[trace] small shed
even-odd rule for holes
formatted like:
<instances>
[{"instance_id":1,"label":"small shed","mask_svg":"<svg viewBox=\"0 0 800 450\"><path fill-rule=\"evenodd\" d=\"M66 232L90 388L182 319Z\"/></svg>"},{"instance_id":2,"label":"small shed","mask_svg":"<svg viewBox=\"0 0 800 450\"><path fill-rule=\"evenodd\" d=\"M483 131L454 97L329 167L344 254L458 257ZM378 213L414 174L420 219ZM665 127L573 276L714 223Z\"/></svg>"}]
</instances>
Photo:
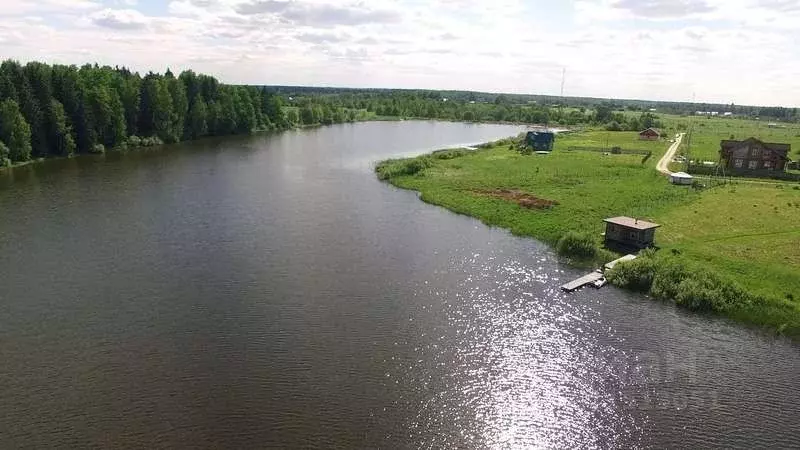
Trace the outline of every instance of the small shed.
<instances>
[{"instance_id":1,"label":"small shed","mask_svg":"<svg viewBox=\"0 0 800 450\"><path fill-rule=\"evenodd\" d=\"M653 141L661 139L661 132L654 128L649 128L639 133L639 140L651 140Z\"/></svg>"},{"instance_id":2,"label":"small shed","mask_svg":"<svg viewBox=\"0 0 800 450\"><path fill-rule=\"evenodd\" d=\"M529 131L526 135L525 141L527 146L532 147L536 151L552 151L554 146L555 136L554 132L544 131Z\"/></svg>"},{"instance_id":3,"label":"small shed","mask_svg":"<svg viewBox=\"0 0 800 450\"><path fill-rule=\"evenodd\" d=\"M603 220L606 224L605 243L607 247L612 247L641 250L646 248L653 247L654 243L655 231L660 225L635 218L625 217L615 217Z\"/></svg>"},{"instance_id":4,"label":"small shed","mask_svg":"<svg viewBox=\"0 0 800 450\"><path fill-rule=\"evenodd\" d=\"M679 172L670 174L670 183L677 185L692 185L694 180L693 176L687 173L683 172Z\"/></svg>"}]
</instances>

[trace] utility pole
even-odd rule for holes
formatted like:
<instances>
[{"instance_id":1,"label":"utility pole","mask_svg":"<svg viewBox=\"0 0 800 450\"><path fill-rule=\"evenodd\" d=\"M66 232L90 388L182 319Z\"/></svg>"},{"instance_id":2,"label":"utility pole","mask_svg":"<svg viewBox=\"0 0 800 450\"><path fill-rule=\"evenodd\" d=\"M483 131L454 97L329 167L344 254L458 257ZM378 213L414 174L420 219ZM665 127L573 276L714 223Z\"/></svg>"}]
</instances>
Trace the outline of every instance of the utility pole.
<instances>
[{"instance_id":1,"label":"utility pole","mask_svg":"<svg viewBox=\"0 0 800 450\"><path fill-rule=\"evenodd\" d=\"M559 115L562 121L564 119L563 114L564 100L565 80L566 72L566 68L562 68L562 77L561 86L559 108Z\"/></svg>"},{"instance_id":2,"label":"utility pole","mask_svg":"<svg viewBox=\"0 0 800 450\"><path fill-rule=\"evenodd\" d=\"M688 134L685 153L686 163L686 172L689 173L689 167L691 163L691 144L694 127L695 116L695 112L692 112ZM692 100L692 109L696 109L696 95L693 91Z\"/></svg>"}]
</instances>

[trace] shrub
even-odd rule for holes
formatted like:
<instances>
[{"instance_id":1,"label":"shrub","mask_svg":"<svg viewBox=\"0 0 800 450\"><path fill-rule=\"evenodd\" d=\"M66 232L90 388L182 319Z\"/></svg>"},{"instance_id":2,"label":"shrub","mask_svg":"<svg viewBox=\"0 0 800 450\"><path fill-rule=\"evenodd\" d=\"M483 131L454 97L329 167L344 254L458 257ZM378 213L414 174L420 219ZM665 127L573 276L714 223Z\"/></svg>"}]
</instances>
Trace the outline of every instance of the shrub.
<instances>
[{"instance_id":1,"label":"shrub","mask_svg":"<svg viewBox=\"0 0 800 450\"><path fill-rule=\"evenodd\" d=\"M150 137L142 138L141 142L141 146L146 147L151 147L159 145L163 145L164 143L160 138L154 136Z\"/></svg>"},{"instance_id":2,"label":"shrub","mask_svg":"<svg viewBox=\"0 0 800 450\"><path fill-rule=\"evenodd\" d=\"M610 271L606 275L607 279L615 285L640 292L650 292L657 269L657 264L655 258L648 254L644 254L635 260L625 263L621 263L617 265Z\"/></svg>"},{"instance_id":3,"label":"shrub","mask_svg":"<svg viewBox=\"0 0 800 450\"><path fill-rule=\"evenodd\" d=\"M434 159L445 160L449 160L461 157L467 154L466 150L456 149L450 149L448 150L441 150L433 152L431 155Z\"/></svg>"},{"instance_id":4,"label":"shrub","mask_svg":"<svg viewBox=\"0 0 800 450\"><path fill-rule=\"evenodd\" d=\"M105 146L102 144L96 144L90 148L89 153L96 154L101 154L105 153Z\"/></svg>"},{"instance_id":5,"label":"shrub","mask_svg":"<svg viewBox=\"0 0 800 450\"><path fill-rule=\"evenodd\" d=\"M141 138L135 135L133 135L128 138L127 142L129 147L136 148L141 146L142 142Z\"/></svg>"},{"instance_id":6,"label":"shrub","mask_svg":"<svg viewBox=\"0 0 800 450\"><path fill-rule=\"evenodd\" d=\"M684 264L676 257L659 257L651 250L643 252L636 260L620 264L606 274L608 280L617 286L648 293L659 299L673 302L678 306L697 312L732 312L751 311L753 307L765 304L765 299L747 292L731 281L713 272L701 267L691 267Z\"/></svg>"},{"instance_id":7,"label":"shrub","mask_svg":"<svg viewBox=\"0 0 800 450\"><path fill-rule=\"evenodd\" d=\"M571 257L581 259L589 259L594 258L597 254L597 248L591 236L572 231L565 234L558 242L556 246L556 250L559 255L567 257Z\"/></svg>"},{"instance_id":8,"label":"shrub","mask_svg":"<svg viewBox=\"0 0 800 450\"><path fill-rule=\"evenodd\" d=\"M432 162L429 156L421 156L416 158L404 159L397 159L385 161L381 163L375 168L379 179L384 180L398 176L415 175L432 165Z\"/></svg>"}]
</instances>

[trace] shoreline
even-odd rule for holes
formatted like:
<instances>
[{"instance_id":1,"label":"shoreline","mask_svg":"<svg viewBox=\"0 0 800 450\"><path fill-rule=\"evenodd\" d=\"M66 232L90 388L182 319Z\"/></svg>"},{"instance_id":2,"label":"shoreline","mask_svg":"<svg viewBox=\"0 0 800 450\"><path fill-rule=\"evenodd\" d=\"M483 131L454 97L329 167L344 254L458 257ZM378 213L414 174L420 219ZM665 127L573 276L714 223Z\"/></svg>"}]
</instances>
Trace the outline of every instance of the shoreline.
<instances>
[{"instance_id":1,"label":"shoreline","mask_svg":"<svg viewBox=\"0 0 800 450\"><path fill-rule=\"evenodd\" d=\"M476 122L466 122L462 120L438 119L410 117L378 116L367 119L327 124L318 123L314 124L297 124L291 127L284 129L255 130L251 133L220 136L205 136L195 139L190 139L172 143L162 143L157 145L107 149L102 153L120 153L133 152L145 149L160 149L174 145L201 141L205 139L213 139L252 136L269 133L280 133L288 131L319 128L327 126L361 123L376 122L428 121L460 123L482 125L510 125L536 127L543 127L543 125L535 125L513 122L484 121ZM76 153L68 156L58 155L35 158L25 161L13 163L7 166L0 165L0 173L23 167L40 164L50 161L55 161L87 156L95 156L101 153Z\"/></svg>"},{"instance_id":2,"label":"shoreline","mask_svg":"<svg viewBox=\"0 0 800 450\"><path fill-rule=\"evenodd\" d=\"M650 251L632 263L619 265L609 276L609 281L616 287L645 294L654 299L671 303L678 307L702 314L726 318L735 322L776 335L783 335L795 342L800 342L800 321L795 309L782 300L769 298L731 281L728 273L711 270L687 258L680 259L680 250L665 247L658 253ZM511 202L498 203L497 199L487 200L467 180L451 181L462 168L502 173L502 168L478 167L480 154L492 154L492 158L499 159L509 146L508 140L483 143L478 150L466 153L455 149L444 149L410 158L384 160L377 163L375 169L378 178L398 188L415 191L420 201L444 208L454 213L473 217L486 225L503 228L515 235L535 239L548 245L558 255L559 241L572 232L570 224L552 219L550 210L528 211ZM608 259L617 255L606 251L594 240L595 249L589 258L573 258L560 254L573 267L601 266ZM485 189L517 189L515 185L506 178L500 176L497 180L481 178L476 184ZM519 219L530 222L538 219L553 222L560 230L523 223ZM787 293L788 301L793 303L792 295ZM663 177L652 169L653 176Z\"/></svg>"}]
</instances>

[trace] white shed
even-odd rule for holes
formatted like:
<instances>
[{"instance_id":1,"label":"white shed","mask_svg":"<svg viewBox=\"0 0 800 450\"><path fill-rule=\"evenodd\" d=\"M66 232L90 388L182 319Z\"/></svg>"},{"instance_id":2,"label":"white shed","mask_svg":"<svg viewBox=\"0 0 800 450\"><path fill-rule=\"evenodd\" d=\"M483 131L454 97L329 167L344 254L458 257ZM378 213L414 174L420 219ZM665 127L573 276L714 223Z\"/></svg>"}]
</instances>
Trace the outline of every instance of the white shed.
<instances>
[{"instance_id":1,"label":"white shed","mask_svg":"<svg viewBox=\"0 0 800 450\"><path fill-rule=\"evenodd\" d=\"M670 174L670 183L678 185L691 185L693 182L693 176L684 172L678 172Z\"/></svg>"}]
</instances>

